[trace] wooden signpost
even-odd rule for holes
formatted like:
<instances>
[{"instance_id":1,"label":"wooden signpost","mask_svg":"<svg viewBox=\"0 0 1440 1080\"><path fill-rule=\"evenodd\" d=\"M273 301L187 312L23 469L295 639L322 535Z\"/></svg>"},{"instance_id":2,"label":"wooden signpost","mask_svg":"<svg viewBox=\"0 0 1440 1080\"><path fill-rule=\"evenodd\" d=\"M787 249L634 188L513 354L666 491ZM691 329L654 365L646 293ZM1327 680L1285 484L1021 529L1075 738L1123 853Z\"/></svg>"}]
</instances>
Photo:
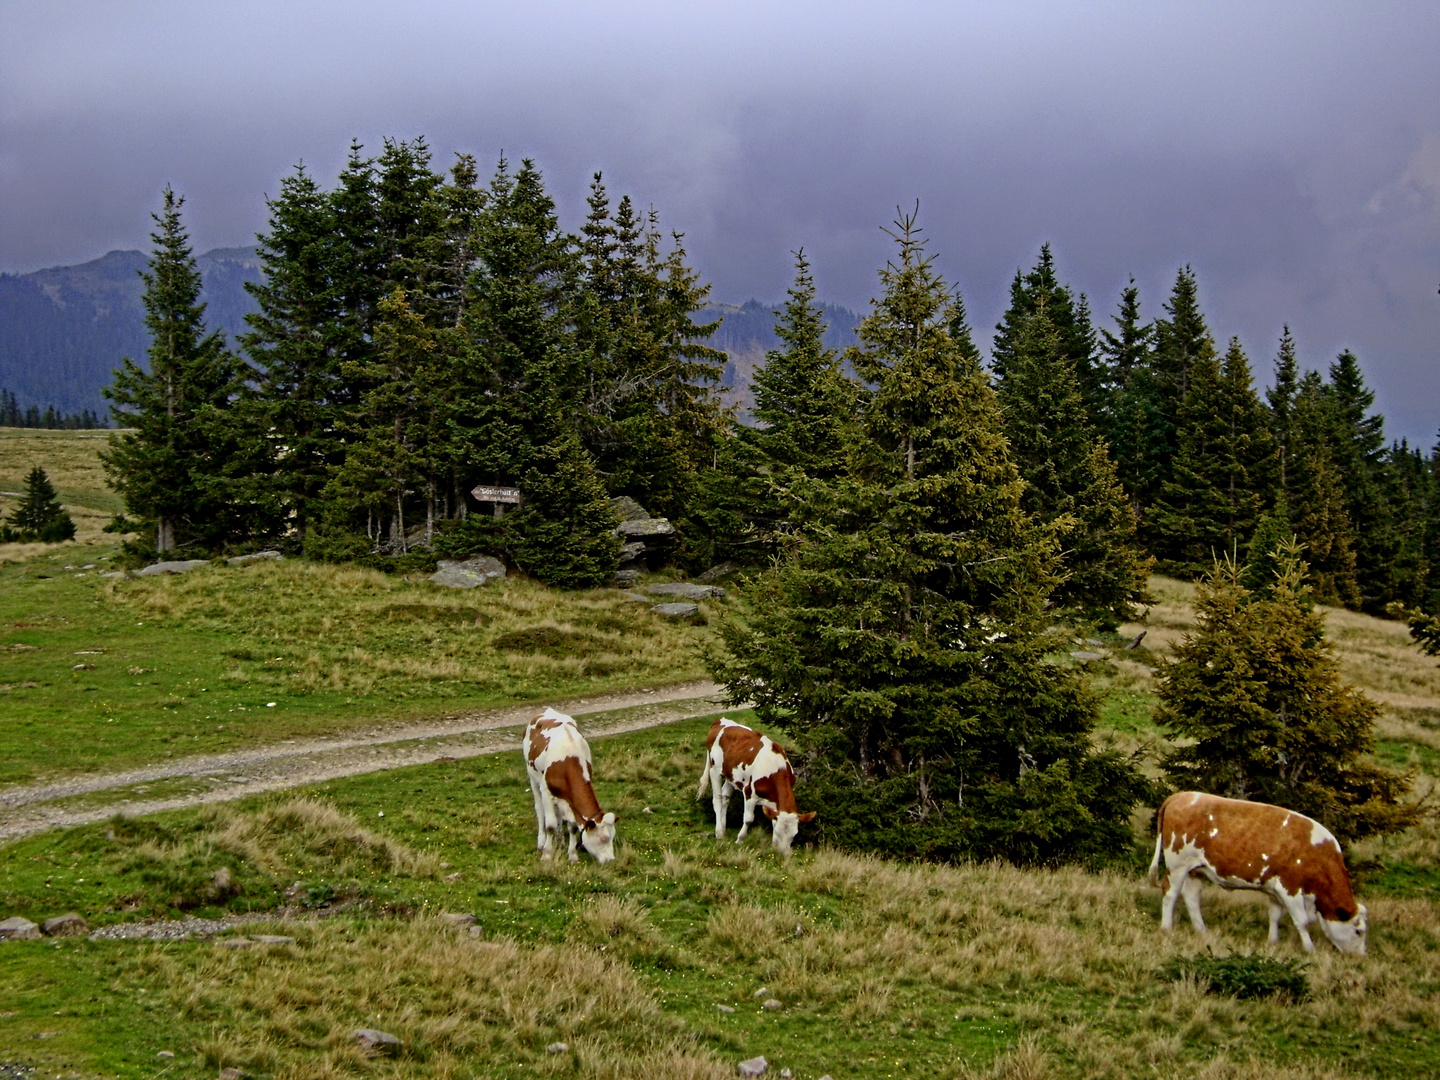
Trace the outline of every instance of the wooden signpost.
<instances>
[{"instance_id":1,"label":"wooden signpost","mask_svg":"<svg viewBox=\"0 0 1440 1080\"><path fill-rule=\"evenodd\" d=\"M521 501L521 494L519 488L479 485L469 493L477 502L487 502L493 504L493 516L498 517L503 516L505 505L518 505Z\"/></svg>"}]
</instances>

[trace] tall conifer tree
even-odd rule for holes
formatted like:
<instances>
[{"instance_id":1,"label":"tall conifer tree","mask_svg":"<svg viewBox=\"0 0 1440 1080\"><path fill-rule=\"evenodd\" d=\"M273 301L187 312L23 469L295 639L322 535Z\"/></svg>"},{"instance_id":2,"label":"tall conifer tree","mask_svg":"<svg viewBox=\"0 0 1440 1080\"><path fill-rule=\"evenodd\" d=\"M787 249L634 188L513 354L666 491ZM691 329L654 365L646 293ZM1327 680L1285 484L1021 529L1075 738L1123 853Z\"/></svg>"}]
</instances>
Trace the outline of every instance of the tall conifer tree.
<instances>
[{"instance_id":1,"label":"tall conifer tree","mask_svg":"<svg viewBox=\"0 0 1440 1080\"><path fill-rule=\"evenodd\" d=\"M1293 469L1289 499L1290 522L1308 565L1308 577L1317 599L1325 603L1354 607L1359 605L1352 523L1349 517L1341 473L1332 450L1332 416L1320 376L1312 370L1301 377L1295 399L1291 462Z\"/></svg>"},{"instance_id":2,"label":"tall conifer tree","mask_svg":"<svg viewBox=\"0 0 1440 1080\"><path fill-rule=\"evenodd\" d=\"M1129 844L1126 815L1144 785L1119 758L1092 753L1087 740L1096 715L1094 699L1072 672L1044 663L1044 604L1056 572L1056 538L1021 510L1024 483L1010 460L997 405L986 379L948 332L959 314L924 251L913 217L900 218L897 259L880 272L883 290L847 359L873 390L863 403L849 477L813 482L801 510L802 537L790 560L764 578L751 616L722 630L730 655L716 667L735 700L755 700L764 720L792 727L810 747L808 790L829 809L822 819L827 843L942 857L999 855L1026 862L1109 856Z\"/></svg>"},{"instance_id":3,"label":"tall conifer tree","mask_svg":"<svg viewBox=\"0 0 1440 1080\"><path fill-rule=\"evenodd\" d=\"M240 493L240 480L253 463L254 445L246 440L232 409L242 389L240 366L219 333L206 330L200 275L180 216L183 199L166 186L162 213L153 216L157 225L143 299L150 342L145 370L127 357L106 392L127 431L112 437L108 450L101 455L110 484L124 497L128 513L153 532L156 551L164 553L183 548L214 550L264 529L263 517Z\"/></svg>"}]
</instances>

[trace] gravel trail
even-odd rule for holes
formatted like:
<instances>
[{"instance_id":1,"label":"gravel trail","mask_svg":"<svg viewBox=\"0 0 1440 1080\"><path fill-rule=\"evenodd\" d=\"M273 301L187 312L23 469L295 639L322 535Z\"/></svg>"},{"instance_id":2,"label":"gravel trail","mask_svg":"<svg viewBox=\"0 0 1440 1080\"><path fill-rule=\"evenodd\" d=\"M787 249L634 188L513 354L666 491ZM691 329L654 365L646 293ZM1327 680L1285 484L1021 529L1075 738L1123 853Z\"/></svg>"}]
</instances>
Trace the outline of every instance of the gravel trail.
<instances>
[{"instance_id":1,"label":"gravel trail","mask_svg":"<svg viewBox=\"0 0 1440 1080\"><path fill-rule=\"evenodd\" d=\"M519 749L520 729L543 707L529 704L436 720L391 725L346 735L280 742L248 750L178 759L120 772L72 777L60 781L0 789L0 843L53 828L102 821L119 812L134 816L240 798L248 795L450 758L456 759ZM586 736L601 736L644 728L721 711L721 688L713 682L701 681L661 688L594 696L555 704L562 712L596 718L584 725ZM117 791L177 779L205 785L204 789L148 799L143 790ZM116 797L67 806L55 803L109 792Z\"/></svg>"}]
</instances>

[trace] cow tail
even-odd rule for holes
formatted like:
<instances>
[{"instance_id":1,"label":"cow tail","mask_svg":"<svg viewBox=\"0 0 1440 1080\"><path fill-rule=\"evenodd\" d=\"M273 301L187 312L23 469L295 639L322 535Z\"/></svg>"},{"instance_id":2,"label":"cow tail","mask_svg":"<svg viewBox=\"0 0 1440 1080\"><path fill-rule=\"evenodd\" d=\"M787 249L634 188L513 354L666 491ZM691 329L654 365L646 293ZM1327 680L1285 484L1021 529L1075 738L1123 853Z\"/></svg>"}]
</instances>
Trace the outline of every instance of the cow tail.
<instances>
[{"instance_id":1,"label":"cow tail","mask_svg":"<svg viewBox=\"0 0 1440 1080\"><path fill-rule=\"evenodd\" d=\"M1164 810L1163 803L1156 815L1156 824L1157 834L1154 855L1147 874L1148 881L1153 885L1159 885L1159 873L1162 856L1164 830L1163 826Z\"/></svg>"},{"instance_id":2,"label":"cow tail","mask_svg":"<svg viewBox=\"0 0 1440 1080\"><path fill-rule=\"evenodd\" d=\"M709 746L705 756L696 796L695 797L697 801L703 799L710 785L710 770L711 766Z\"/></svg>"}]
</instances>

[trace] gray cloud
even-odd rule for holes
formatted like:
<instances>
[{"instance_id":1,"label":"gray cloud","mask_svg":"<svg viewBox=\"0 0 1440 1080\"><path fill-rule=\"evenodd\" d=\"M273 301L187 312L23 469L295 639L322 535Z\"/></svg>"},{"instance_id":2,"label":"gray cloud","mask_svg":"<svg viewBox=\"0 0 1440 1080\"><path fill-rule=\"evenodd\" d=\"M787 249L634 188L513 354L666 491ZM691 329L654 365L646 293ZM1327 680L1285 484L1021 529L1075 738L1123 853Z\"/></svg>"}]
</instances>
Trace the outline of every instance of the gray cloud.
<instances>
[{"instance_id":1,"label":"gray cloud","mask_svg":"<svg viewBox=\"0 0 1440 1080\"><path fill-rule=\"evenodd\" d=\"M248 243L264 222L263 196L296 161L333 176L350 140L426 134L442 162L455 150L536 157L570 221L577 220L590 171L660 209L666 224L685 231L692 258L724 300L780 296L790 276L790 250L805 245L827 297L859 307L869 298L888 243L877 227L917 197L939 266L964 291L982 337L1000 316L1010 275L1051 240L1065 274L1105 316L1131 272L1155 314L1179 265L1194 264L1217 337L1238 334L1265 376L1282 322L1291 323L1312 365L1348 345L1360 354L1394 432L1431 442L1440 411L1440 87L1440 15L1432 4L971 4L361 3L53 3L0 9L0 269L14 271L87 259L115 247L143 247L162 184L184 191L197 248Z\"/></svg>"}]
</instances>

